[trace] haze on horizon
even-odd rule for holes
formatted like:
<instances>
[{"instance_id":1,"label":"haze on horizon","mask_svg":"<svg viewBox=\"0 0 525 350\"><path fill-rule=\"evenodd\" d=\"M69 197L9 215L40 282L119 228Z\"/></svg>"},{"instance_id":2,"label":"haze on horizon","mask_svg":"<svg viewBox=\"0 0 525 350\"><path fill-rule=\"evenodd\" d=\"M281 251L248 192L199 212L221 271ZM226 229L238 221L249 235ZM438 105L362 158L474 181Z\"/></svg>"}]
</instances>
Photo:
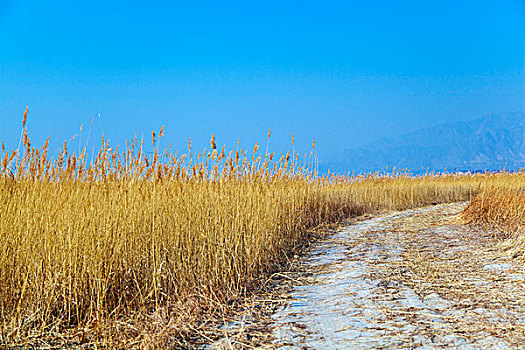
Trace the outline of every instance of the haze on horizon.
<instances>
[{"instance_id":1,"label":"haze on horizon","mask_svg":"<svg viewBox=\"0 0 525 350\"><path fill-rule=\"evenodd\" d=\"M486 115L524 110L525 4L519 0L483 1L445 1L427 4L417 1L392 2L381 0L369 4L360 1L306 2L281 1L229 2L159 2L147 6L135 1L105 3L101 0L85 3L0 0L0 140L5 140L8 148L17 148L23 110L29 104L28 124L33 144L40 145L49 134L55 149L78 132L84 123L84 133L71 142L85 144L90 122L94 118L90 144L100 138L102 129L113 144L122 144L137 133L148 141L152 130L166 126L165 146L170 141L175 149L185 153L189 136L197 149L208 146L211 133L216 135L218 145L234 146L238 138L248 148L257 140L265 145L268 129L272 129L270 151L291 149L291 132L295 134L296 150L309 153L312 139L316 140L320 161L324 160L345 149L361 146L375 139L396 136L435 125L473 119Z\"/></svg>"}]
</instances>

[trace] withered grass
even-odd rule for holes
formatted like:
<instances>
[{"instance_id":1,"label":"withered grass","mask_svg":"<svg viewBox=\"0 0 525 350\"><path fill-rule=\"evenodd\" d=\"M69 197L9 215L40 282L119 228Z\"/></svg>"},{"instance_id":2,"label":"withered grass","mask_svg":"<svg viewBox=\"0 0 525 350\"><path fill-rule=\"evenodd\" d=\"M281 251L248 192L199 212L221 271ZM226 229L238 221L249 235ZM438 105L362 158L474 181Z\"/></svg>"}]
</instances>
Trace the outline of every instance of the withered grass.
<instances>
[{"instance_id":1,"label":"withered grass","mask_svg":"<svg viewBox=\"0 0 525 350\"><path fill-rule=\"evenodd\" d=\"M132 140L123 152L103 139L97 157L88 162L85 148L78 153L69 150L66 142L56 159L49 158L48 141L40 148L32 146L25 128L17 151L2 149L0 174L0 344L7 346L53 346L88 343L114 347L158 347L175 346L180 339L193 339L207 318L227 310L232 301L245 294L263 277L275 272L292 251L309 239L309 230L323 224L334 223L355 215L385 209L403 209L434 203L466 201L486 187L523 182L523 173L492 173L472 175L429 175L418 177L399 172L387 177L374 174L359 176L318 176L314 162L300 163L295 152L277 157L272 153L259 154L257 144L251 152L218 150L214 135L210 143L211 150L192 151L190 140L187 154L180 156L169 148L162 152L158 146L164 132L152 133L153 154L144 154L142 140Z\"/></svg>"},{"instance_id":2,"label":"withered grass","mask_svg":"<svg viewBox=\"0 0 525 350\"><path fill-rule=\"evenodd\" d=\"M525 259L525 183L520 186L503 186L486 189L473 198L469 205L462 214L462 219L464 223L474 225L479 225L483 227L493 229L494 236L505 240L499 243L499 247L515 258Z\"/></svg>"},{"instance_id":3,"label":"withered grass","mask_svg":"<svg viewBox=\"0 0 525 350\"><path fill-rule=\"evenodd\" d=\"M399 285L407 287L416 292L421 299L436 294L451 304L430 316L440 319L441 330L432 323L433 327L424 327L430 320L417 309L408 310L404 316L411 315L410 322L417 327L417 334L429 337L453 335L463 337L474 343L491 336L503 340L510 346L518 346L523 343L525 332L525 325L522 321L522 316L525 312L523 305L525 294L523 287L523 277L525 272L520 263L502 254L500 247L503 238L494 234L494 230L459 224L462 220L464 205L453 205L426 213L422 212L398 221L389 239L402 246L402 253L400 259L392 260L376 269L373 278L384 279L394 292ZM399 310L390 310L394 316L399 314Z\"/></svg>"}]
</instances>

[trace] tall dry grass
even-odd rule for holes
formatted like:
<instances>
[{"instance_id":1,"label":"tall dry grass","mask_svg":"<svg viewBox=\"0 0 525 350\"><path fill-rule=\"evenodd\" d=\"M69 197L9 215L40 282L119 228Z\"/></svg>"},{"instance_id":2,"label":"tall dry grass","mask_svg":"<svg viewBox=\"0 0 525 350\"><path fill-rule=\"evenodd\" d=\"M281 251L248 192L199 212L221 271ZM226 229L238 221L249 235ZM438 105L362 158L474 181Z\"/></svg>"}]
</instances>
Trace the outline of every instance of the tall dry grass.
<instances>
[{"instance_id":1,"label":"tall dry grass","mask_svg":"<svg viewBox=\"0 0 525 350\"><path fill-rule=\"evenodd\" d=\"M478 194L470 203L462 214L462 219L466 224L477 225L492 229L496 237L504 239L499 247L511 257L525 259L525 184L522 180L522 182L512 185L507 184L503 187L487 189Z\"/></svg>"},{"instance_id":2,"label":"tall dry grass","mask_svg":"<svg viewBox=\"0 0 525 350\"><path fill-rule=\"evenodd\" d=\"M499 234L505 237L511 236L515 234L525 234L525 232L521 232L525 227L525 193L522 189L504 188L493 188L481 192L472 200L462 215L465 222L469 224L479 224L488 227L495 228Z\"/></svg>"},{"instance_id":3,"label":"tall dry grass","mask_svg":"<svg viewBox=\"0 0 525 350\"><path fill-rule=\"evenodd\" d=\"M439 173L428 173L423 175L415 176L405 170L385 176L381 176L377 174L371 174L343 179L344 183L351 183L345 187L351 194L351 198L357 203L366 206L368 210L378 210L385 209L400 210L434 204L469 201L482 191L491 188L519 188L525 186L525 173L521 171L510 172L506 171L471 174Z\"/></svg>"},{"instance_id":4,"label":"tall dry grass","mask_svg":"<svg viewBox=\"0 0 525 350\"><path fill-rule=\"evenodd\" d=\"M151 156L144 155L142 141L134 140L123 153L113 149L103 140L97 157L88 164L84 150L78 155L64 147L56 160L48 159L48 142L41 148L32 147L26 130L22 138L23 152L4 150L0 171L0 200L2 211L0 222L0 243L4 248L0 253L0 343L15 344L36 334L42 337L76 329L89 330L88 339L108 338L108 326L120 320L127 321L139 315L147 316L196 295L207 297L212 302L221 304L242 292L252 282L272 270L290 251L304 240L306 230L323 223L334 222L361 211L348 195L327 190L326 183L298 164L296 154L288 154L275 161L272 154L259 154L257 144L250 154L242 150L227 153L217 150L213 135L209 151L193 152L189 144L188 155L179 156L169 151L160 153L157 146ZM153 145L158 145L162 130L152 134Z\"/></svg>"},{"instance_id":5,"label":"tall dry grass","mask_svg":"<svg viewBox=\"0 0 525 350\"><path fill-rule=\"evenodd\" d=\"M214 135L210 142L211 150L199 152L192 150L190 140L187 154L179 156L170 149L161 152L158 146L163 130L152 133L153 155L143 153L143 140L132 140L123 152L103 140L97 157L88 163L85 149L78 154L68 149L66 143L56 159L48 158L48 141L40 148L33 147L24 128L18 150L3 150L0 166L0 278L0 345L34 344L47 339L63 342L106 342L111 346L140 346L152 341L151 332L181 337L193 332L192 324L197 324L210 308L223 306L279 266L289 253L308 238L308 230L322 224L337 222L347 217L369 211L406 208L438 203L468 200L481 189L510 181L522 181L522 174L434 175L419 177L400 172L386 177L375 174L354 177L336 176L317 176L314 164L300 165L295 152L280 156L259 152L257 143L252 152L218 150ZM209 301L204 306L195 304L196 299Z\"/></svg>"}]
</instances>

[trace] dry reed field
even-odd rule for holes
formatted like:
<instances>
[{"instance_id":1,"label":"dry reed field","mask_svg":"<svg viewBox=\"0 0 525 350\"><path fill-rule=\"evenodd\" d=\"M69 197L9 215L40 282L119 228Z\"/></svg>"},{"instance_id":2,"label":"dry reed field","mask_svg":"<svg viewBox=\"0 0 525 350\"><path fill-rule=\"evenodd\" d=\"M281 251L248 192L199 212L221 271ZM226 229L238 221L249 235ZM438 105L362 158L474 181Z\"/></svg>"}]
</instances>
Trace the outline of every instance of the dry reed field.
<instances>
[{"instance_id":1,"label":"dry reed field","mask_svg":"<svg viewBox=\"0 0 525 350\"><path fill-rule=\"evenodd\" d=\"M510 188L493 188L481 192L473 199L463 214L463 218L467 223L483 225L498 229L499 233L504 236L510 236L516 233L523 234L523 230L525 226L525 194L522 189Z\"/></svg>"},{"instance_id":2,"label":"dry reed field","mask_svg":"<svg viewBox=\"0 0 525 350\"><path fill-rule=\"evenodd\" d=\"M505 239L502 248L515 258L525 258L525 193L523 190L525 184L521 183L522 186L511 186L492 188L483 191L476 196L462 214L462 218L465 223L473 225L479 225L493 229L496 235Z\"/></svg>"},{"instance_id":3,"label":"dry reed field","mask_svg":"<svg viewBox=\"0 0 525 350\"><path fill-rule=\"evenodd\" d=\"M190 339L206 318L229 309L236 299L251 292L262 279L280 266L296 248L310 239L310 229L367 212L389 209L403 209L435 203L466 201L484 189L494 187L522 187L523 173L493 173L470 175L440 175L414 176L396 171L390 177L373 174L354 176L317 176L314 162L300 162L295 152L279 156L260 152L256 143L253 151L217 149L213 135L208 150L194 151L189 142L187 154L178 156L171 148L162 151L158 146L163 130L152 134L154 154L145 155L142 140L132 140L123 152L103 140L97 157L88 161L85 149L78 153L68 149L66 143L56 159L49 157L48 141L41 147L33 147L25 128L19 150L7 150L3 147L0 168L0 238L2 249L0 253L0 345L5 346L72 346L84 343L113 347L165 347L180 339ZM514 211L523 224L523 206L516 205ZM517 198L523 203L523 195L516 193Z\"/></svg>"}]
</instances>

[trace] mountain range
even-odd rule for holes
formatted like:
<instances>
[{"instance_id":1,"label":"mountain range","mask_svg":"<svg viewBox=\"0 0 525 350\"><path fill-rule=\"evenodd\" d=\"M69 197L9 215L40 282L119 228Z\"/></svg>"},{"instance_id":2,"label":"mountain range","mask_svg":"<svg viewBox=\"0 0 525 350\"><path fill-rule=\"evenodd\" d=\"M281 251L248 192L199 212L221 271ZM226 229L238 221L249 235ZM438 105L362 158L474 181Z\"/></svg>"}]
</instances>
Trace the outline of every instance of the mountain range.
<instances>
[{"instance_id":1,"label":"mountain range","mask_svg":"<svg viewBox=\"0 0 525 350\"><path fill-rule=\"evenodd\" d=\"M349 172L359 173L364 172L384 171L388 165L390 171L394 165L399 169L409 168L415 174L427 171L442 171L446 169L450 171L477 171L507 169L516 169L525 166L525 112L515 112L488 116L468 121L464 121L445 124L409 133L393 138L385 138L359 148L349 149L337 155L329 162L320 164L322 169L330 168L332 172L344 173Z\"/></svg>"}]
</instances>

